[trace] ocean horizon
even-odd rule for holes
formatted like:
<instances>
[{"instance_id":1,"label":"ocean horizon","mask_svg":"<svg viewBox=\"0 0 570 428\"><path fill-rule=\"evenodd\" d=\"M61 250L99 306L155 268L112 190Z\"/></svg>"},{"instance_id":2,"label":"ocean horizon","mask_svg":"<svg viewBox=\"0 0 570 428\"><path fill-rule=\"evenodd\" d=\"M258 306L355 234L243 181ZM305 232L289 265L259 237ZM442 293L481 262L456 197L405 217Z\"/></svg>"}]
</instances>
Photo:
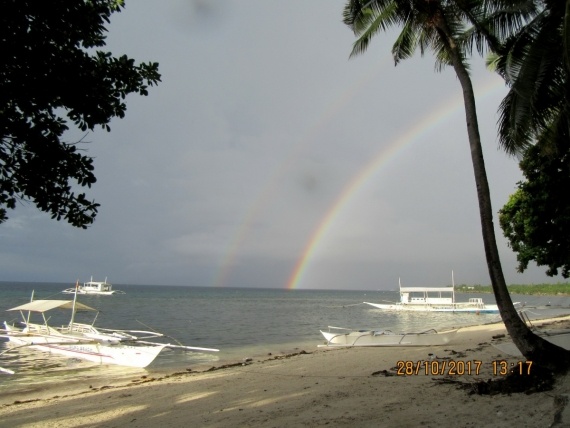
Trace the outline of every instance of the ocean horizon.
<instances>
[{"instance_id":1,"label":"ocean horizon","mask_svg":"<svg viewBox=\"0 0 570 428\"><path fill-rule=\"evenodd\" d=\"M96 309L98 313L76 321L89 323L101 328L110 328L157 331L184 345L220 349L215 353L164 350L152 364L145 369L134 369L144 373L161 373L180 370L197 370L243 361L248 358L258 359L276 355L316 350L324 341L320 331L330 326L358 329L379 329L397 332L423 331L432 328L437 330L501 321L498 314L471 314L437 313L407 313L384 312L362 303L368 301L379 303L387 301L394 302L400 300L398 291L281 289L271 288L221 288L182 286L113 284L113 289L126 292L110 296L90 295L78 295L78 301ZM98 365L43 353L30 349L7 352L7 343L0 337L0 367L15 369L15 375L0 374L0 388L15 388L32 383L68 377L78 379L112 373L116 375L134 373L131 369ZM60 293L73 285L68 283L4 282L0 282L1 322L19 319L20 313L6 310L28 302L34 292L34 299L72 299L70 295ZM513 300L523 302L530 311L530 317L545 318L570 313L570 297L540 296L513 296ZM66 325L69 321L69 311L52 311L50 325ZM485 303L495 303L493 294L461 294L457 300L465 300L469 297L481 297Z\"/></svg>"}]
</instances>

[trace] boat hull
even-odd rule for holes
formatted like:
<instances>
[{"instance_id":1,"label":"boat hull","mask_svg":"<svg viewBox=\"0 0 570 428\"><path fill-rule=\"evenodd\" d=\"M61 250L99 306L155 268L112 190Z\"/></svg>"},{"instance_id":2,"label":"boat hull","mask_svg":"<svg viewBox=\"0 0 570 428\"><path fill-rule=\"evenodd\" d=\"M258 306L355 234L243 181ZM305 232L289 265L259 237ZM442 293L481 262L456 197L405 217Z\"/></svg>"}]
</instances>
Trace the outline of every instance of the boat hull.
<instances>
[{"instance_id":1,"label":"boat hull","mask_svg":"<svg viewBox=\"0 0 570 428\"><path fill-rule=\"evenodd\" d=\"M320 331L327 341L325 346L348 346L371 347L392 347L415 346L439 346L449 344L457 333L457 329L439 333L432 330L430 332L397 334L391 332L373 331L353 331L346 333Z\"/></svg>"},{"instance_id":2,"label":"boat hull","mask_svg":"<svg viewBox=\"0 0 570 428\"><path fill-rule=\"evenodd\" d=\"M390 304L379 304L368 302L362 302L378 309L392 311L428 312L440 312L463 313L486 314L495 314L499 313L498 305L484 305L483 307L477 306L471 306L468 304L459 304L459 303L448 305L415 304L404 304L400 303Z\"/></svg>"},{"instance_id":3,"label":"boat hull","mask_svg":"<svg viewBox=\"0 0 570 428\"><path fill-rule=\"evenodd\" d=\"M89 295L106 295L121 294L125 294L123 293L117 293L118 290L108 291L98 291L84 290L78 289L77 291L74 289L67 289L62 291L63 294L68 294Z\"/></svg>"},{"instance_id":4,"label":"boat hull","mask_svg":"<svg viewBox=\"0 0 570 428\"><path fill-rule=\"evenodd\" d=\"M100 364L111 364L132 367L144 368L153 362L159 354L167 345L129 345L122 343L100 343L94 340L79 338L71 338L64 335L43 336L29 335L13 330L8 330L5 336L12 345L18 347L28 347L42 351L60 355L72 358L77 358Z\"/></svg>"}]
</instances>

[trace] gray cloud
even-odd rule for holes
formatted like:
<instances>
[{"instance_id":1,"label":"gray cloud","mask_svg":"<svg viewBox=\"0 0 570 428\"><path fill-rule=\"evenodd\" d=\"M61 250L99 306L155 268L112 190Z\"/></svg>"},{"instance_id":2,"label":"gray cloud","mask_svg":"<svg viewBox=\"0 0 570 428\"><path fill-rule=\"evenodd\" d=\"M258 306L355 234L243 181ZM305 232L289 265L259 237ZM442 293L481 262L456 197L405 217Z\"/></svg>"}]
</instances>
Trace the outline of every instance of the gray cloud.
<instances>
[{"instance_id":1,"label":"gray cloud","mask_svg":"<svg viewBox=\"0 0 570 428\"><path fill-rule=\"evenodd\" d=\"M298 286L302 288L395 289L399 275L407 284L432 285L449 283L452 268L459 283L488 283L462 105L444 110L445 103L460 97L460 87L451 70L434 74L432 58L418 56L394 68L389 53L395 34L379 35L364 56L348 60L354 35L341 23L344 1L330 0L274 2L254 1L168 1L136 0L115 16L109 29L108 48L117 55L125 53L139 61L159 61L163 82L146 97L129 97L126 118L112 122L112 133L97 131L86 136L88 152L94 157L98 181L88 194L103 205L95 225L85 232L53 221L29 205L17 209L0 229L0 280L73 281L94 275L118 283L285 287L320 226L331 220L314 247ZM480 93L478 107L495 212L503 205L521 177L515 161L496 149L496 109L505 90L480 60L473 64L473 80ZM535 267L523 276L515 272L516 260L497 229L507 280L513 283L553 281ZM349 185L356 182L373 159L385 159L340 203ZM406 144L397 141L416 127L418 131ZM420 126L425 118L440 112L428 125ZM484 91L494 81L494 91Z\"/></svg>"}]
</instances>

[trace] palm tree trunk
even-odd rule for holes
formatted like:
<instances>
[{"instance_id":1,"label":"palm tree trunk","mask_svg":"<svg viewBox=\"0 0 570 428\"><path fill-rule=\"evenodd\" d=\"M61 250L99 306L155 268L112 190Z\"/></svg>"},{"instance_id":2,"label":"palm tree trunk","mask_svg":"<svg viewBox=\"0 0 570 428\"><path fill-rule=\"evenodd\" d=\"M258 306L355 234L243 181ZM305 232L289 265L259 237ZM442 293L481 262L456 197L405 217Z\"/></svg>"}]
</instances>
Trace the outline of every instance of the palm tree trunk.
<instances>
[{"instance_id":1,"label":"palm tree trunk","mask_svg":"<svg viewBox=\"0 0 570 428\"><path fill-rule=\"evenodd\" d=\"M485 166L478 124L474 91L470 77L453 39L447 35L445 21L437 26L441 36L447 43L453 66L462 88L465 108L468 136L477 191L483 239L486 259L495 298L504 324L515 345L527 359L556 372L566 372L570 367L570 352L551 343L534 334L523 321L517 313L506 285L501 265L495 234L490 193Z\"/></svg>"}]
</instances>

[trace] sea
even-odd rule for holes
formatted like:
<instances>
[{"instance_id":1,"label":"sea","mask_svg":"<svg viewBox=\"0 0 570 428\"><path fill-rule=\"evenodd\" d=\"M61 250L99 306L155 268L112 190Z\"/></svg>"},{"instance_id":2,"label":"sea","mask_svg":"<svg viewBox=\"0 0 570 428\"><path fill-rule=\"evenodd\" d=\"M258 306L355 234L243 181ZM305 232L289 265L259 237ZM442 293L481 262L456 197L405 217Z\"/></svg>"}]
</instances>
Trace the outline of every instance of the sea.
<instances>
[{"instance_id":1,"label":"sea","mask_svg":"<svg viewBox=\"0 0 570 428\"><path fill-rule=\"evenodd\" d=\"M165 349L152 364L143 369L101 365L40 352L29 348L10 349L5 339L0 338L0 366L12 370L14 374L0 373L0 393L11 393L51 382L70 380L88 383L91 379L102 376L109 377L152 376L181 371L201 370L286 354L314 351L325 342L320 332L331 326L363 330L370 329L403 332L423 331L432 328L436 330L497 322L501 320L498 314L474 314L385 312L362 302L395 302L399 300L399 291L371 290L299 290L239 288L210 288L206 287L116 284L112 288L126 292L109 296L79 295L78 301L98 310L77 314L76 322L94 323L95 327L155 331L167 334L169 343L219 349L219 352L193 352ZM0 322L18 320L21 313L7 310L34 299L72 299L72 295L60 293L74 284L54 283L0 282ZM549 318L570 314L570 296L522 296L512 295L513 301L521 303L529 319ZM70 311L56 310L49 313L51 326L67 325ZM492 294L456 294L457 301L466 300L470 297L481 297L485 303L496 303Z\"/></svg>"}]
</instances>

